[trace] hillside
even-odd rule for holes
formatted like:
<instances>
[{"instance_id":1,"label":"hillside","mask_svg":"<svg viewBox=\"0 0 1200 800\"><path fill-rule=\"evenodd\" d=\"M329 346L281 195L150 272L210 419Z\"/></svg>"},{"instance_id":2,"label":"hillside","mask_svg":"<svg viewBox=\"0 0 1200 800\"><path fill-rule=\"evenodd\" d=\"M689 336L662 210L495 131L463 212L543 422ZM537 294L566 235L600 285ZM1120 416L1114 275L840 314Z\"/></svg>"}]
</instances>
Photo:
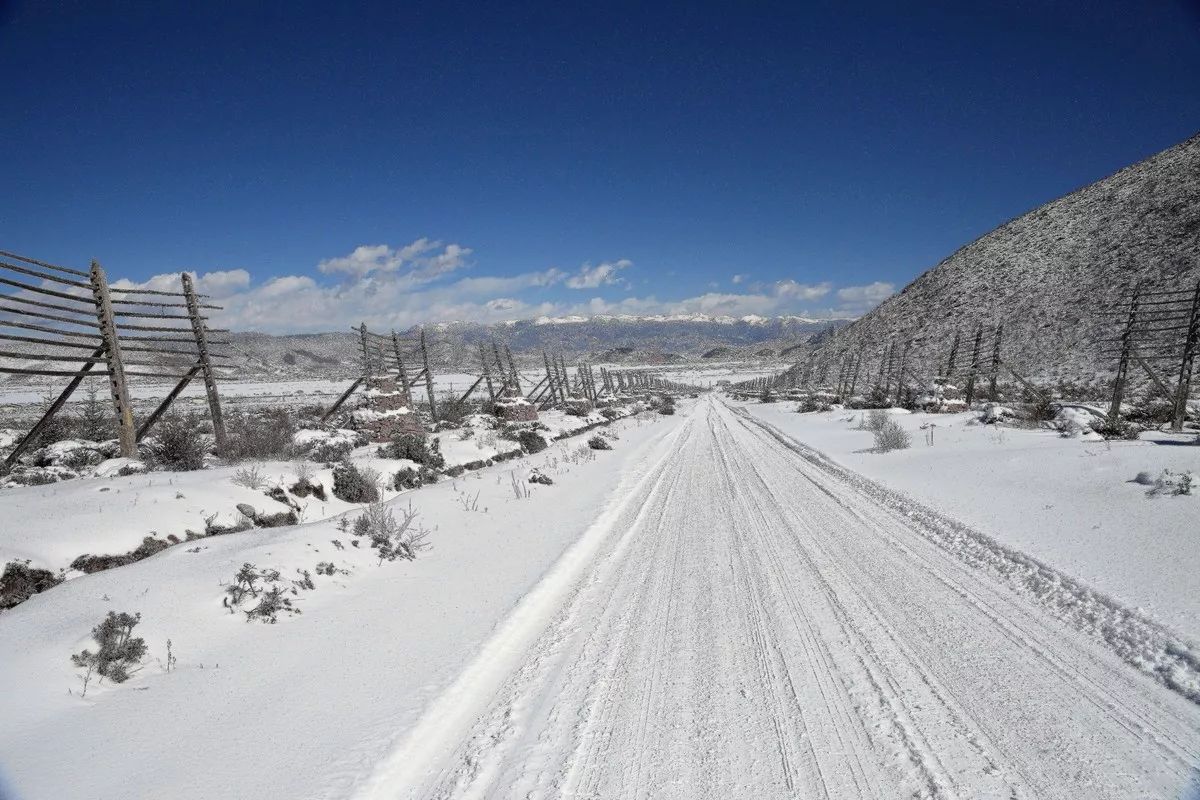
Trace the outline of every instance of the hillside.
<instances>
[{"instance_id":1,"label":"hillside","mask_svg":"<svg viewBox=\"0 0 1200 800\"><path fill-rule=\"evenodd\" d=\"M1118 334L1116 319L1101 312L1119 305L1124 292L1138 276L1169 289L1191 286L1200 276L1200 138L1199 134L1178 145L1010 221L955 252L864 317L829 338L822 350L836 365L844 353L862 351L864 370L877 369L888 338L913 342L910 361L918 375L932 376L944 363L956 331L966 340L977 325L1004 325L1003 357L1032 377L1045 382L1104 380L1116 366L1103 356L1099 340ZM960 368L970 358L959 353Z\"/></svg>"}]
</instances>

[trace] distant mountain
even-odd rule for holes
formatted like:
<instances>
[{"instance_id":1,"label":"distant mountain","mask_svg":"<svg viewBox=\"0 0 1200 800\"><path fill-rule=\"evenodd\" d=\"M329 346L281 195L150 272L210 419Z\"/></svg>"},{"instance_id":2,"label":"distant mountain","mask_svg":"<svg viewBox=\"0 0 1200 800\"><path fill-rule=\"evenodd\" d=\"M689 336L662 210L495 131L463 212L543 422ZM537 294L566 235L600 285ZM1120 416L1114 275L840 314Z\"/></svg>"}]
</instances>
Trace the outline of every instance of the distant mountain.
<instances>
[{"instance_id":1,"label":"distant mountain","mask_svg":"<svg viewBox=\"0 0 1200 800\"><path fill-rule=\"evenodd\" d=\"M600 363L673 364L693 360L721 358L726 359L773 357L788 347L802 346L811 336L846 325L850 320L817 320L793 316L772 318L753 316L739 318L691 315L683 316L613 316L546 318L486 325L467 322L439 323L425 327L431 354L438 369L476 369L479 344L496 341L511 348L517 361L530 366L540 366L543 350L561 353L568 362L584 358ZM279 335L237 333L232 336L239 374L252 376L337 375L351 374L358 369L359 342L356 334L349 331L336 333ZM418 332L415 328L402 334L410 341Z\"/></svg>"},{"instance_id":2,"label":"distant mountain","mask_svg":"<svg viewBox=\"0 0 1200 800\"><path fill-rule=\"evenodd\" d=\"M864 371L877 370L888 341L911 342L910 361L918 375L930 377L942 370L956 331L964 338L957 362L960 374L969 357L969 340L976 326L1003 324L1002 357L1032 378L1042 381L1106 381L1116 366L1100 340L1118 335L1119 316L1105 315L1118 307L1124 293L1138 277L1152 281L1157 288L1192 288L1200 277L1200 138L1199 134L1178 145L1010 221L958 250L865 316L845 328L819 333L811 343L832 363L831 374L844 354L863 353ZM809 351L808 347L788 355L798 360ZM1131 377L1144 381L1140 370Z\"/></svg>"}]
</instances>

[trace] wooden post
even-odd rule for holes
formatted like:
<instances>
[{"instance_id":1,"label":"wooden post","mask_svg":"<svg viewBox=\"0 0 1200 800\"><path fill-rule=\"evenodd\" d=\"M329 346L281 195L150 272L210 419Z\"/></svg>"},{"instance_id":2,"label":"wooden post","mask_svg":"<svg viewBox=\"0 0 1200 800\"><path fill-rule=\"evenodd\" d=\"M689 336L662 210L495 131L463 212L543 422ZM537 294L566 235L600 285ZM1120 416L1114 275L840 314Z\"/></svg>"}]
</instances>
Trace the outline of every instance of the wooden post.
<instances>
[{"instance_id":1,"label":"wooden post","mask_svg":"<svg viewBox=\"0 0 1200 800\"><path fill-rule=\"evenodd\" d=\"M1200 283L1198 281L1193 297L1183 356L1181 362L1178 381L1175 393L1172 423L1172 431L1181 433L1186 417L1187 405L1194 362L1200 347Z\"/></svg>"},{"instance_id":2,"label":"wooden post","mask_svg":"<svg viewBox=\"0 0 1200 800\"><path fill-rule=\"evenodd\" d=\"M907 359L911 346L911 340L906 341L902 351L896 372L896 399L895 404L900 405L902 401L902 396Z\"/></svg>"},{"instance_id":3,"label":"wooden post","mask_svg":"<svg viewBox=\"0 0 1200 800\"><path fill-rule=\"evenodd\" d=\"M507 358L509 371L511 375L514 388L516 389L518 396L523 395L520 385L520 374L516 366L510 347L506 342L505 349L505 353Z\"/></svg>"},{"instance_id":4,"label":"wooden post","mask_svg":"<svg viewBox=\"0 0 1200 800\"><path fill-rule=\"evenodd\" d=\"M420 347L422 356L424 372L429 402L431 418L433 422L437 422L437 416L433 382L428 353L427 342L424 329L422 328L420 334Z\"/></svg>"},{"instance_id":5,"label":"wooden post","mask_svg":"<svg viewBox=\"0 0 1200 800\"><path fill-rule=\"evenodd\" d=\"M856 357L849 389L848 400L853 397L855 392L862 365L862 360L863 352L860 348L860 350Z\"/></svg>"},{"instance_id":6,"label":"wooden post","mask_svg":"<svg viewBox=\"0 0 1200 800\"><path fill-rule=\"evenodd\" d=\"M358 329L360 336L361 347L363 356L363 369L362 373L363 379L369 383L372 375L371 370L371 363L368 342L368 335L367 327L363 321Z\"/></svg>"},{"instance_id":7,"label":"wooden post","mask_svg":"<svg viewBox=\"0 0 1200 800\"><path fill-rule=\"evenodd\" d=\"M0 471L0 474L7 474L15 464L22 453L67 401L97 362L93 360L89 360L83 364L79 374L72 378L67 386L51 404L43 415L16 445L12 451L8 454ZM96 349L91 355L91 359L97 359L105 353L102 347Z\"/></svg>"},{"instance_id":8,"label":"wooden post","mask_svg":"<svg viewBox=\"0 0 1200 800\"><path fill-rule=\"evenodd\" d=\"M394 355L397 363L397 368L404 392L408 398L409 403L413 402L411 391L411 387L404 362L398 336L394 330L391 335Z\"/></svg>"},{"instance_id":9,"label":"wooden post","mask_svg":"<svg viewBox=\"0 0 1200 800\"><path fill-rule=\"evenodd\" d=\"M885 402L890 395L891 387L891 382L894 370L895 352L895 339L889 341L884 373L883 396Z\"/></svg>"},{"instance_id":10,"label":"wooden post","mask_svg":"<svg viewBox=\"0 0 1200 800\"><path fill-rule=\"evenodd\" d=\"M109 289L104 271L99 262L92 260L89 276L95 302L108 373L111 393L118 424L118 437L121 457L137 458L136 433L128 390Z\"/></svg>"},{"instance_id":11,"label":"wooden post","mask_svg":"<svg viewBox=\"0 0 1200 800\"><path fill-rule=\"evenodd\" d=\"M543 349L543 356L548 382L549 380L549 392L551 404L557 404L558 398L555 376L551 366L547 352Z\"/></svg>"},{"instance_id":12,"label":"wooden post","mask_svg":"<svg viewBox=\"0 0 1200 800\"><path fill-rule=\"evenodd\" d=\"M190 383L195 376L203 371L203 364L197 363L184 375L168 395L142 423L137 430L136 438L139 443L147 434L158 420L168 409L174 401ZM222 451L222 444L218 444L218 453ZM223 443L224 437L223 424L221 442ZM214 432L217 426L214 422Z\"/></svg>"},{"instance_id":13,"label":"wooden post","mask_svg":"<svg viewBox=\"0 0 1200 800\"><path fill-rule=\"evenodd\" d=\"M567 397L573 396L573 391L569 374L565 363L565 359L560 351L558 355L558 361L563 379L563 383L566 388Z\"/></svg>"},{"instance_id":14,"label":"wooden post","mask_svg":"<svg viewBox=\"0 0 1200 800\"><path fill-rule=\"evenodd\" d=\"M890 339L884 349L875 386L877 388L883 388L884 384L884 376L887 374L888 364L892 347L892 342Z\"/></svg>"},{"instance_id":15,"label":"wooden post","mask_svg":"<svg viewBox=\"0 0 1200 800\"><path fill-rule=\"evenodd\" d=\"M496 396L484 344L480 341L480 355L483 372L483 376L489 393L489 397L494 403Z\"/></svg>"},{"instance_id":16,"label":"wooden post","mask_svg":"<svg viewBox=\"0 0 1200 800\"><path fill-rule=\"evenodd\" d=\"M948 382L955 371L956 360L960 344L960 332L956 329L947 361L946 368L943 376Z\"/></svg>"},{"instance_id":17,"label":"wooden post","mask_svg":"<svg viewBox=\"0 0 1200 800\"><path fill-rule=\"evenodd\" d=\"M972 359L967 384L965 396L965 401L968 408L969 408L974 398L974 393L976 376L980 366L980 360L983 330L982 324L976 329Z\"/></svg>"},{"instance_id":18,"label":"wooden post","mask_svg":"<svg viewBox=\"0 0 1200 800\"><path fill-rule=\"evenodd\" d=\"M1120 409L1124 394L1130 357L1133 346L1132 336L1139 309L1141 289L1142 285L1140 280L1134 287L1124 330L1121 337L1122 344L1117 371L1113 387L1113 393L1108 414L1108 426L1114 429L1119 426L1120 418Z\"/></svg>"},{"instance_id":19,"label":"wooden post","mask_svg":"<svg viewBox=\"0 0 1200 800\"><path fill-rule=\"evenodd\" d=\"M225 450L226 434L218 390L209 355L205 322L200 313L199 304L192 278L187 272L180 274L189 318L196 342L199 370L204 382L207 402L213 427L217 452L221 454ZM180 385L186 386L194 372L190 371ZM142 431L147 431L154 421L150 420L142 426ZM174 399L177 392L169 399Z\"/></svg>"},{"instance_id":20,"label":"wooden post","mask_svg":"<svg viewBox=\"0 0 1200 800\"><path fill-rule=\"evenodd\" d=\"M1002 324L995 329L992 358L991 373L989 383L989 397L994 402L998 401L997 392L997 384L1001 358L1001 347L1003 328Z\"/></svg>"}]
</instances>

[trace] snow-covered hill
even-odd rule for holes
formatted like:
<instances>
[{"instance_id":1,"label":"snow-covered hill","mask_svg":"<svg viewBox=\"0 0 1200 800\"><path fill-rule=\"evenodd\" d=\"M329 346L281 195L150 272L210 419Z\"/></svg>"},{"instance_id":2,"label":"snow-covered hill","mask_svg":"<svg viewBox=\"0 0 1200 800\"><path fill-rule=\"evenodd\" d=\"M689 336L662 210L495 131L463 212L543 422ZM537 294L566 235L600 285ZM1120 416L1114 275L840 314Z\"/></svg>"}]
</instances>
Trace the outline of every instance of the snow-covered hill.
<instances>
[{"instance_id":1,"label":"snow-covered hill","mask_svg":"<svg viewBox=\"0 0 1200 800\"><path fill-rule=\"evenodd\" d=\"M1117 318L1101 312L1118 304L1124 291L1139 276L1172 288L1192 287L1200 276L1200 139L1199 135L1104 179L1022 215L958 250L871 312L831 338L823 349L837 360L843 353L863 351L864 365L877 365L889 338L912 342L918 372L930 376L945 360L956 330L966 338L977 324L1004 324L1003 357L1041 381L1084 380L1106 375L1116 366L1102 355L1099 340L1116 335Z\"/></svg>"}]
</instances>

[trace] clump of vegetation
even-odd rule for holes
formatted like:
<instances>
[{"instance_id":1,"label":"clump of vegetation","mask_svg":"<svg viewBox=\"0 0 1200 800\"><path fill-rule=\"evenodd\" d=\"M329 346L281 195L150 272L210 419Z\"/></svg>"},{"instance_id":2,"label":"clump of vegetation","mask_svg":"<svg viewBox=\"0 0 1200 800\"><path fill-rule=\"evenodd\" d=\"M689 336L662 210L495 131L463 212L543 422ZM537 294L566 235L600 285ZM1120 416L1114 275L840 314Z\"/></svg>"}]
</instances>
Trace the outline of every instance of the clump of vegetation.
<instances>
[{"instance_id":1,"label":"clump of vegetation","mask_svg":"<svg viewBox=\"0 0 1200 800\"><path fill-rule=\"evenodd\" d=\"M289 458L293 450L292 441L297 428L288 409L276 408L233 414L226 421L226 440L221 456L231 461L258 460L275 460Z\"/></svg>"},{"instance_id":2,"label":"clump of vegetation","mask_svg":"<svg viewBox=\"0 0 1200 800\"><path fill-rule=\"evenodd\" d=\"M599 412L604 418L610 422L620 417L620 413L617 409L610 407L604 407L599 410Z\"/></svg>"},{"instance_id":3,"label":"clump of vegetation","mask_svg":"<svg viewBox=\"0 0 1200 800\"><path fill-rule=\"evenodd\" d=\"M398 559L414 560L417 554L431 546L427 541L429 531L416 525L418 513L410 504L402 510L402 519L397 520L392 509L383 503L372 503L354 522L353 535L366 537L379 554L380 562Z\"/></svg>"},{"instance_id":4,"label":"clump of vegetation","mask_svg":"<svg viewBox=\"0 0 1200 800\"><path fill-rule=\"evenodd\" d=\"M280 586L273 586L263 592L258 604L245 612L248 621L259 620L268 624L275 624L279 613L295 614L302 613L293 604L285 589Z\"/></svg>"},{"instance_id":5,"label":"clump of vegetation","mask_svg":"<svg viewBox=\"0 0 1200 800\"><path fill-rule=\"evenodd\" d=\"M230 480L236 485L253 490L261 489L266 483L266 478L259 465L251 465L238 469Z\"/></svg>"},{"instance_id":6,"label":"clump of vegetation","mask_svg":"<svg viewBox=\"0 0 1200 800\"><path fill-rule=\"evenodd\" d=\"M118 613L110 611L102 622L92 629L92 636L98 646L95 652L87 649L71 656L72 663L85 671L81 678L84 696L92 675L96 674L115 683L123 683L130 677L132 669L139 665L147 650L144 639L132 636L132 630L140 622L141 614Z\"/></svg>"},{"instance_id":7,"label":"clump of vegetation","mask_svg":"<svg viewBox=\"0 0 1200 800\"><path fill-rule=\"evenodd\" d=\"M526 453L533 454L545 450L548 446L547 440L534 430L526 428L518 431L516 435L516 439Z\"/></svg>"},{"instance_id":8,"label":"clump of vegetation","mask_svg":"<svg viewBox=\"0 0 1200 800\"><path fill-rule=\"evenodd\" d=\"M613 450L612 445L603 437L599 435L596 435L589 438L587 442L588 447L593 450Z\"/></svg>"},{"instance_id":9,"label":"clump of vegetation","mask_svg":"<svg viewBox=\"0 0 1200 800\"><path fill-rule=\"evenodd\" d=\"M1154 479L1151 487L1147 492L1148 496L1160 496L1164 495L1177 496L1184 496L1191 495L1195 486L1195 480L1191 473L1187 472L1179 473L1174 473L1165 468L1160 475ZM1143 474L1138 475L1139 482L1142 482Z\"/></svg>"},{"instance_id":10,"label":"clump of vegetation","mask_svg":"<svg viewBox=\"0 0 1200 800\"><path fill-rule=\"evenodd\" d=\"M90 441L99 442L108 440L116 437L116 424L111 407L106 405L100 398L98 389L93 385L88 387L85 400L80 408L76 423L76 430L80 438Z\"/></svg>"},{"instance_id":11,"label":"clump of vegetation","mask_svg":"<svg viewBox=\"0 0 1200 800\"><path fill-rule=\"evenodd\" d=\"M393 490L398 491L418 488L423 485L437 483L440 475L434 470L424 466L421 466L415 469L411 467L402 468L393 477L392 486Z\"/></svg>"},{"instance_id":12,"label":"clump of vegetation","mask_svg":"<svg viewBox=\"0 0 1200 800\"><path fill-rule=\"evenodd\" d=\"M900 449L907 449L911 444L911 436L894 419L886 419L882 425L874 431L876 451L882 453Z\"/></svg>"},{"instance_id":13,"label":"clump of vegetation","mask_svg":"<svg viewBox=\"0 0 1200 800\"><path fill-rule=\"evenodd\" d=\"M776 396L770 388L764 388L760 394L759 399L761 403L772 403L776 402Z\"/></svg>"},{"instance_id":14,"label":"clump of vegetation","mask_svg":"<svg viewBox=\"0 0 1200 800\"><path fill-rule=\"evenodd\" d=\"M20 561L14 560L7 563L0 578L0 610L15 607L32 596L59 584L64 579L48 570L30 567L30 560Z\"/></svg>"},{"instance_id":15,"label":"clump of vegetation","mask_svg":"<svg viewBox=\"0 0 1200 800\"><path fill-rule=\"evenodd\" d=\"M378 448L378 455L383 458L406 459L433 469L442 469L445 465L445 460L440 450L440 440L436 438L429 440L416 434L408 433L395 436L389 443Z\"/></svg>"},{"instance_id":16,"label":"clump of vegetation","mask_svg":"<svg viewBox=\"0 0 1200 800\"><path fill-rule=\"evenodd\" d=\"M660 415L674 415L676 412L675 400L673 396L669 395L663 395L657 410Z\"/></svg>"},{"instance_id":17,"label":"clump of vegetation","mask_svg":"<svg viewBox=\"0 0 1200 800\"><path fill-rule=\"evenodd\" d=\"M173 471L192 471L204 468L204 459L208 451L208 440L202 430L199 418L196 414L167 414L155 426L153 440L146 445L147 459L154 468Z\"/></svg>"},{"instance_id":18,"label":"clump of vegetation","mask_svg":"<svg viewBox=\"0 0 1200 800\"><path fill-rule=\"evenodd\" d=\"M315 444L306 452L305 457L314 462L325 464L336 463L345 459L354 448L354 443L345 439L326 439Z\"/></svg>"},{"instance_id":19,"label":"clump of vegetation","mask_svg":"<svg viewBox=\"0 0 1200 800\"><path fill-rule=\"evenodd\" d=\"M807 397L801 402L797 410L800 413L807 413L829 411L831 407L827 404L821 402L811 397Z\"/></svg>"},{"instance_id":20,"label":"clump of vegetation","mask_svg":"<svg viewBox=\"0 0 1200 800\"><path fill-rule=\"evenodd\" d=\"M360 468L348 461L344 461L336 465L333 471L333 485L332 492L335 497L346 502L355 503L372 503L379 500L379 476L377 472L369 468Z\"/></svg>"},{"instance_id":21,"label":"clump of vegetation","mask_svg":"<svg viewBox=\"0 0 1200 800\"><path fill-rule=\"evenodd\" d=\"M867 414L860 418L859 429L876 432L882 429L889 420L887 413L881 409L873 409Z\"/></svg>"}]
</instances>

